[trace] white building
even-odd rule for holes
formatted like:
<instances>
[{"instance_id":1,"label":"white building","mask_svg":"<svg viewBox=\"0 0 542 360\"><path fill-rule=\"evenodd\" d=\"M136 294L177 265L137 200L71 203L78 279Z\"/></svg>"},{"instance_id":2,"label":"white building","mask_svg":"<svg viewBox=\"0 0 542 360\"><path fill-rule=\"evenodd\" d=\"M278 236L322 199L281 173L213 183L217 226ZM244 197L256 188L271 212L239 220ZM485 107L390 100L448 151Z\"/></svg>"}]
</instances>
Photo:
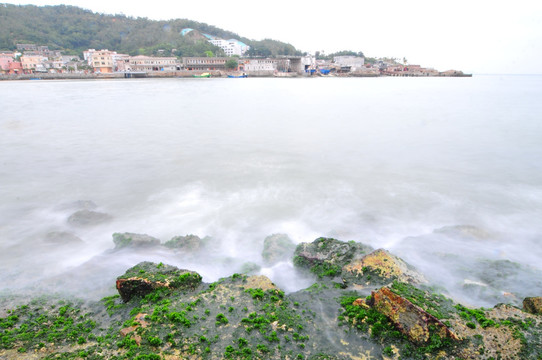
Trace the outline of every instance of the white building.
<instances>
[{"instance_id":1,"label":"white building","mask_svg":"<svg viewBox=\"0 0 542 360\"><path fill-rule=\"evenodd\" d=\"M247 71L273 71L277 69L277 61L273 59L246 59L244 65L244 70Z\"/></svg>"},{"instance_id":2,"label":"white building","mask_svg":"<svg viewBox=\"0 0 542 360\"><path fill-rule=\"evenodd\" d=\"M236 55L241 56L251 47L235 39L226 40L220 39L210 39L209 42L216 46L221 48L225 53L228 56Z\"/></svg>"},{"instance_id":3,"label":"white building","mask_svg":"<svg viewBox=\"0 0 542 360\"><path fill-rule=\"evenodd\" d=\"M364 65L364 59L363 57L351 56L338 56L334 57L334 62L338 65L342 67L350 67L352 71L362 68Z\"/></svg>"}]
</instances>

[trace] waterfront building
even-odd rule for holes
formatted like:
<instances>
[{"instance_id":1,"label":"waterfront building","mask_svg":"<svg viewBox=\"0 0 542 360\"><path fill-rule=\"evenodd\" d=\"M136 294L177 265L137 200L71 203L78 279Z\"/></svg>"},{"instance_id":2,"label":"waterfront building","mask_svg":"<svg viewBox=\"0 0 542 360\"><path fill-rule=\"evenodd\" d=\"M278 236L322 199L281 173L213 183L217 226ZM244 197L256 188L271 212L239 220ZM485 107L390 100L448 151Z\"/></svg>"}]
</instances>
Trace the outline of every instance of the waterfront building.
<instances>
[{"instance_id":1,"label":"waterfront building","mask_svg":"<svg viewBox=\"0 0 542 360\"><path fill-rule=\"evenodd\" d=\"M278 60L279 59L271 59L267 58L265 59L244 59L243 64L244 62L244 70L247 71L273 71L277 70Z\"/></svg>"},{"instance_id":2,"label":"waterfront building","mask_svg":"<svg viewBox=\"0 0 542 360\"><path fill-rule=\"evenodd\" d=\"M173 71L180 70L180 64L176 57L154 57L139 55L140 56L130 57L129 62L130 71L138 72L161 71Z\"/></svg>"},{"instance_id":3,"label":"waterfront building","mask_svg":"<svg viewBox=\"0 0 542 360\"><path fill-rule=\"evenodd\" d=\"M21 62L23 71L28 72L46 72L47 70L46 62L48 61L48 58L40 55L26 55L26 54L21 56Z\"/></svg>"},{"instance_id":4,"label":"waterfront building","mask_svg":"<svg viewBox=\"0 0 542 360\"><path fill-rule=\"evenodd\" d=\"M225 70L225 65L229 58L223 57L183 57L182 60L184 69L189 70Z\"/></svg>"},{"instance_id":5,"label":"waterfront building","mask_svg":"<svg viewBox=\"0 0 542 360\"><path fill-rule=\"evenodd\" d=\"M12 53L0 53L0 73L5 74L9 73L10 63L14 62L14 54Z\"/></svg>"},{"instance_id":6,"label":"waterfront building","mask_svg":"<svg viewBox=\"0 0 542 360\"><path fill-rule=\"evenodd\" d=\"M97 51L91 48L86 55L84 55L88 62L91 67L92 65L94 72L107 73L112 73L114 68L113 56L116 52L104 49Z\"/></svg>"},{"instance_id":7,"label":"waterfront building","mask_svg":"<svg viewBox=\"0 0 542 360\"><path fill-rule=\"evenodd\" d=\"M364 65L364 60L366 60L362 57L354 56L335 56L334 59L334 63L341 67L342 68L348 68L348 67L353 71L354 71L363 67Z\"/></svg>"}]
</instances>

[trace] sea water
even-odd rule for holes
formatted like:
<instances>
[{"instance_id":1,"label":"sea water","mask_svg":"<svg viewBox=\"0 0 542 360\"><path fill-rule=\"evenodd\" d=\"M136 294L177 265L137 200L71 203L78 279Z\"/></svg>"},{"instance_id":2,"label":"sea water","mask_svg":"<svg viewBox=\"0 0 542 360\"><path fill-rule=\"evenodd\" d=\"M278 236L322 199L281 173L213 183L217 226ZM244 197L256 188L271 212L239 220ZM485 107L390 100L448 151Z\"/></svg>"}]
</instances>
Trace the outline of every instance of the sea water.
<instances>
[{"instance_id":1,"label":"sea water","mask_svg":"<svg viewBox=\"0 0 542 360\"><path fill-rule=\"evenodd\" d=\"M279 268L266 268L261 259L264 237L277 233L287 234L295 243L311 241L321 236L361 242L393 252L423 272L432 283L446 287L451 294L473 304L488 304L492 300L464 289L466 285L502 287L503 295L516 285L518 293L542 292L542 282L526 276L542 270L542 76L484 76L468 78L360 78L134 79L87 81L2 81L0 89L0 291L34 290L51 278L61 288L63 275L76 272L83 283L92 277L109 284L128 267L144 259L162 261L200 272L208 282L236 271L247 261L263 266L260 271L290 292L311 284L312 279L294 275L290 262ZM128 256L116 255L115 266L94 266L87 272L77 271L114 247L111 235L116 232L146 233L164 242L177 235L193 234L211 239L212 260L157 252ZM83 201L92 201L98 211L112 215L112 221L94 226L75 227L66 221ZM50 232L68 232L83 241L76 250L42 241ZM509 282L494 284L503 267L508 269Z\"/></svg>"}]
</instances>

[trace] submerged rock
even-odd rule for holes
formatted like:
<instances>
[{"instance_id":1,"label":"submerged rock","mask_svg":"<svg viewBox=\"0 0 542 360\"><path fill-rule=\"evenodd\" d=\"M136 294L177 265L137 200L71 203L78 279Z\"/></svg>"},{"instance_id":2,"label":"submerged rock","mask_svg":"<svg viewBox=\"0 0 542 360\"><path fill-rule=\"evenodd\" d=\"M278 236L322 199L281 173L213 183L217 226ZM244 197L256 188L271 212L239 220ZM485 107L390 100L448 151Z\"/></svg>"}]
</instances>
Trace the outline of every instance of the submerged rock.
<instances>
[{"instance_id":1,"label":"submerged rock","mask_svg":"<svg viewBox=\"0 0 542 360\"><path fill-rule=\"evenodd\" d=\"M155 290L160 288L181 289L195 289L202 282L202 277L197 273L192 271L180 269L174 266L164 264L160 263L158 264L150 262L143 262L127 270L125 274L117 278L116 287L123 300L127 303L133 296L138 296L142 297Z\"/></svg>"},{"instance_id":2,"label":"submerged rock","mask_svg":"<svg viewBox=\"0 0 542 360\"><path fill-rule=\"evenodd\" d=\"M160 240L146 234L126 233L113 233L113 241L115 245L115 250L129 247L133 248L150 247L160 245Z\"/></svg>"},{"instance_id":3,"label":"submerged rock","mask_svg":"<svg viewBox=\"0 0 542 360\"><path fill-rule=\"evenodd\" d=\"M449 236L466 238L473 239L482 240L486 240L492 238L492 234L482 229L475 226L469 225L457 225L453 226L445 226L436 230L432 231L437 234L441 234Z\"/></svg>"},{"instance_id":4,"label":"submerged rock","mask_svg":"<svg viewBox=\"0 0 542 360\"><path fill-rule=\"evenodd\" d=\"M93 226L108 222L114 218L111 215L86 209L77 211L71 215L68 219L68 223L77 226Z\"/></svg>"},{"instance_id":5,"label":"submerged rock","mask_svg":"<svg viewBox=\"0 0 542 360\"><path fill-rule=\"evenodd\" d=\"M202 245L202 240L198 236L190 234L185 236L176 236L171 239L164 244L164 246L173 249L179 249L187 251L195 251L199 250Z\"/></svg>"},{"instance_id":6,"label":"submerged rock","mask_svg":"<svg viewBox=\"0 0 542 360\"><path fill-rule=\"evenodd\" d=\"M289 236L285 234L274 234L265 238L264 243L264 248L262 252L262 257L264 261L267 265L271 265L275 264L280 261L290 260L294 253L296 246Z\"/></svg>"},{"instance_id":7,"label":"submerged rock","mask_svg":"<svg viewBox=\"0 0 542 360\"><path fill-rule=\"evenodd\" d=\"M84 244L83 240L73 234L69 232L56 231L54 232L49 232L45 237L45 242L50 244L61 245L80 245Z\"/></svg>"}]
</instances>

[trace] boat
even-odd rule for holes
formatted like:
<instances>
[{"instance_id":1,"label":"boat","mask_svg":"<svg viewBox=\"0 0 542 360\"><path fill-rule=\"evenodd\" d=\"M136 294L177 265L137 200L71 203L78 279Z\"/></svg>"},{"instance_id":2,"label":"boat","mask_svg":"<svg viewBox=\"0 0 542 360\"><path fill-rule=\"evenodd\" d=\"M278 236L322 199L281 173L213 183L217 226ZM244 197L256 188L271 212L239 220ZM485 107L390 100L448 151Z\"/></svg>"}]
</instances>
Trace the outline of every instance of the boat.
<instances>
[{"instance_id":1,"label":"boat","mask_svg":"<svg viewBox=\"0 0 542 360\"><path fill-rule=\"evenodd\" d=\"M248 76L247 74L244 74L240 75L227 75L228 78L247 78Z\"/></svg>"},{"instance_id":2,"label":"boat","mask_svg":"<svg viewBox=\"0 0 542 360\"><path fill-rule=\"evenodd\" d=\"M211 76L211 74L209 73L203 73L199 75L193 75L193 77L198 78L210 78Z\"/></svg>"}]
</instances>

